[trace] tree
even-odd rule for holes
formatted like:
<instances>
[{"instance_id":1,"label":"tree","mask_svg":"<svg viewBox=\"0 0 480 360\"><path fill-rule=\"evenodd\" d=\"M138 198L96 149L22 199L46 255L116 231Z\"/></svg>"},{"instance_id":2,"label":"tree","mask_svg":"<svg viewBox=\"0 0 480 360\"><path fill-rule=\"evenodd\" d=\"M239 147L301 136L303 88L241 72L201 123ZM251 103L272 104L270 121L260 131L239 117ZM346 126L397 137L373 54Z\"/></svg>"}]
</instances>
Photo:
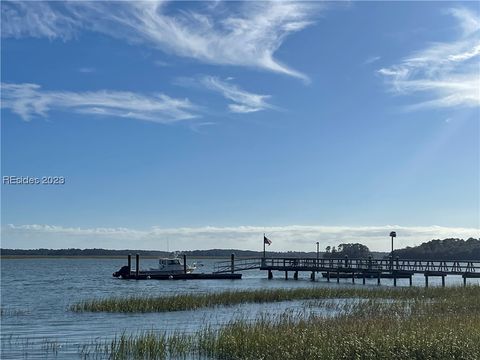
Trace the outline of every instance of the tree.
<instances>
[{"instance_id":1,"label":"tree","mask_svg":"<svg viewBox=\"0 0 480 360\"><path fill-rule=\"evenodd\" d=\"M324 257L328 258L337 257L342 257L347 256L351 258L364 258L370 256L370 251L368 247L362 244L356 243L343 243L338 245L338 251L333 247L331 252L325 253Z\"/></svg>"},{"instance_id":2,"label":"tree","mask_svg":"<svg viewBox=\"0 0 480 360\"><path fill-rule=\"evenodd\" d=\"M415 259L438 260L480 260L480 239L469 238L466 241L462 239L449 238L443 240L435 239L415 247L408 247L404 249L395 250L393 256L402 258L403 259Z\"/></svg>"}]
</instances>

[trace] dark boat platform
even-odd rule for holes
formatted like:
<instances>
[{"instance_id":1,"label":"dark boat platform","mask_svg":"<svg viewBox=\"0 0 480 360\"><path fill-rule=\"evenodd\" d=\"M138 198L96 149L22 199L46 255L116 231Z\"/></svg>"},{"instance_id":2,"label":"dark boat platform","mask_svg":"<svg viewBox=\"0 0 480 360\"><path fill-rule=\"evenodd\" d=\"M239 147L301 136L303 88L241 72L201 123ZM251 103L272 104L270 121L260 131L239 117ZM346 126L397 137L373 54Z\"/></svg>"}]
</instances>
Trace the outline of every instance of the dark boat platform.
<instances>
[{"instance_id":1,"label":"dark boat platform","mask_svg":"<svg viewBox=\"0 0 480 360\"><path fill-rule=\"evenodd\" d=\"M158 274L147 272L140 272L137 276L135 272L131 272L130 274L125 274L117 276L113 275L113 276L122 278L123 279L148 280L212 280L218 280L231 279L229 280L241 279L242 275L238 273L230 274L201 273L173 274Z\"/></svg>"},{"instance_id":2,"label":"dark boat platform","mask_svg":"<svg viewBox=\"0 0 480 360\"><path fill-rule=\"evenodd\" d=\"M135 271L132 272L131 255L128 255L128 265L124 266L118 271L113 273L113 277L124 279L145 280L234 280L243 278L241 273L234 273L234 270L230 273L191 273L187 272L186 257L184 254L184 271L170 274L166 273L161 273L155 270L145 271L140 270L139 263L140 265L140 258L138 254L136 254L136 266Z\"/></svg>"}]
</instances>

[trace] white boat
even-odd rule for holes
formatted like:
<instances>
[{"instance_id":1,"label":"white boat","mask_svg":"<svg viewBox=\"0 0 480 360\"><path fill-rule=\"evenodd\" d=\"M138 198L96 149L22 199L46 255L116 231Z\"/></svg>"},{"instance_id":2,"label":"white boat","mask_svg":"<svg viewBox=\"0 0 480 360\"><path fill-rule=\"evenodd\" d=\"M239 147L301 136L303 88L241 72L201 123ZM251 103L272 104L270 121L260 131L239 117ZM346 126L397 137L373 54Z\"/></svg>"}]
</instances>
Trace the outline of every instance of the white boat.
<instances>
[{"instance_id":1,"label":"white boat","mask_svg":"<svg viewBox=\"0 0 480 360\"><path fill-rule=\"evenodd\" d=\"M158 268L150 268L150 272L154 272L157 274L183 274L185 271L184 265L179 258L160 258L158 264ZM192 273L196 269L196 265L194 264L191 266L187 264L186 269L186 274Z\"/></svg>"}]
</instances>

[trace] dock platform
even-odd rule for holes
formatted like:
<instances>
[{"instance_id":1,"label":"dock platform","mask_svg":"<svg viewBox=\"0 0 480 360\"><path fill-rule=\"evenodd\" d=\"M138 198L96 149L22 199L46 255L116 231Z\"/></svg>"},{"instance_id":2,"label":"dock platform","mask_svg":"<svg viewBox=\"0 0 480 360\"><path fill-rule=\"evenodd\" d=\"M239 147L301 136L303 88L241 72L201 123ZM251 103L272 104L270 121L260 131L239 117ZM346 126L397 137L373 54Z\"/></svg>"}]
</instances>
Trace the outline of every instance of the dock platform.
<instances>
[{"instance_id":1,"label":"dock platform","mask_svg":"<svg viewBox=\"0 0 480 360\"><path fill-rule=\"evenodd\" d=\"M222 274L204 273L174 274L157 274L146 271L145 272L141 272L137 275L133 272L121 276L122 279L147 280L211 280L225 280L227 279L232 280L241 279L242 274L238 273L234 274Z\"/></svg>"},{"instance_id":2,"label":"dock platform","mask_svg":"<svg viewBox=\"0 0 480 360\"><path fill-rule=\"evenodd\" d=\"M187 271L186 255L183 256L183 266L184 264L183 272L167 273L159 273L159 271L153 270L140 270L140 259L139 254L136 254L136 262L135 271L132 271L132 263L131 255L128 255L127 261L128 261L127 265L122 267L119 271L113 273L111 276L122 279L145 280L236 280L242 278L242 274L237 272L232 271L229 273L192 273ZM234 258L232 254L232 262Z\"/></svg>"}]
</instances>

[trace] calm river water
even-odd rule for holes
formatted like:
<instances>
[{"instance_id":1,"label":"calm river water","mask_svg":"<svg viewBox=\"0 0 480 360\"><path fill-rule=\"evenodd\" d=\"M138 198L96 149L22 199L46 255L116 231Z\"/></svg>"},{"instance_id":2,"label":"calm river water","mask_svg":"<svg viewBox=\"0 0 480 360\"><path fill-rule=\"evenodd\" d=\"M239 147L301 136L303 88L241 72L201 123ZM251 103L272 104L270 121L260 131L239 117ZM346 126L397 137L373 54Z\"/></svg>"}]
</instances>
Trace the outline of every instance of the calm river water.
<instances>
[{"instance_id":1,"label":"calm river water","mask_svg":"<svg viewBox=\"0 0 480 360\"><path fill-rule=\"evenodd\" d=\"M218 326L236 318L252 319L261 314L287 311L302 311L306 302L291 302L272 304L243 305L232 308L223 307L212 309L166 313L130 314L76 313L69 310L70 305L83 299L144 294L153 295L165 295L183 293L201 293L228 290L337 286L363 286L360 279L356 285L351 285L351 280L342 279L339 285L334 281L329 284L319 276L315 282L309 281L307 273L301 274L298 281L284 279L282 273L274 273L275 279L266 280L266 274L258 270L244 271L242 280L152 281L121 280L112 277L112 273L126 263L126 259L3 259L1 263L1 359L79 358L79 348L94 341L111 338L124 332L131 333L147 330L193 332L208 324ZM202 265L197 272L212 272L214 260L198 260ZM158 261L151 259L142 259L141 268L155 267ZM461 277L447 276L447 284L461 284ZM424 286L424 279L421 275L414 278L414 286ZM430 286L439 285L440 279L430 278ZM382 279L382 285L393 286L393 280ZM408 286L408 279L398 280L398 286ZM367 280L368 286L376 286L376 279ZM479 279L468 279L469 283L479 283Z\"/></svg>"}]
</instances>

